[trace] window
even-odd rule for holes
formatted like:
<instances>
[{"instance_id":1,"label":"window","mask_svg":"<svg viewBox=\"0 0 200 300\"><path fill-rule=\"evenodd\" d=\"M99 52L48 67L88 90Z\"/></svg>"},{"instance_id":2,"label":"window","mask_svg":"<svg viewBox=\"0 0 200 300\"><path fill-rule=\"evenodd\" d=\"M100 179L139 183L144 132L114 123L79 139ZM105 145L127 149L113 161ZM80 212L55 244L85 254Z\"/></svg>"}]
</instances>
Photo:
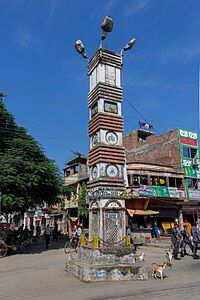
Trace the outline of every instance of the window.
<instances>
[{"instance_id":1,"label":"window","mask_svg":"<svg viewBox=\"0 0 200 300\"><path fill-rule=\"evenodd\" d=\"M186 181L188 188L197 189L199 188L199 183L197 179L187 178Z\"/></svg>"},{"instance_id":2,"label":"window","mask_svg":"<svg viewBox=\"0 0 200 300\"><path fill-rule=\"evenodd\" d=\"M189 158L190 157L189 148L187 147L183 147L183 155L184 157L188 157Z\"/></svg>"},{"instance_id":3,"label":"window","mask_svg":"<svg viewBox=\"0 0 200 300\"><path fill-rule=\"evenodd\" d=\"M150 184L153 185L158 186L156 185L161 186L166 186L166 178L161 176L151 176L150 179Z\"/></svg>"},{"instance_id":4,"label":"window","mask_svg":"<svg viewBox=\"0 0 200 300\"><path fill-rule=\"evenodd\" d=\"M176 179L174 178L169 178L169 187L176 187Z\"/></svg>"},{"instance_id":5,"label":"window","mask_svg":"<svg viewBox=\"0 0 200 300\"><path fill-rule=\"evenodd\" d=\"M131 182L130 178L131 180L131 175L126 176L128 177L128 186L131 186Z\"/></svg>"},{"instance_id":6,"label":"window","mask_svg":"<svg viewBox=\"0 0 200 300\"><path fill-rule=\"evenodd\" d=\"M166 178L164 177L159 177L159 185L164 186L166 186Z\"/></svg>"},{"instance_id":7,"label":"window","mask_svg":"<svg viewBox=\"0 0 200 300\"><path fill-rule=\"evenodd\" d=\"M155 176L151 176L150 179L150 184L153 185L159 185L159 177Z\"/></svg>"},{"instance_id":8,"label":"window","mask_svg":"<svg viewBox=\"0 0 200 300\"><path fill-rule=\"evenodd\" d=\"M176 178L176 187L179 188L183 188L182 178Z\"/></svg>"},{"instance_id":9,"label":"window","mask_svg":"<svg viewBox=\"0 0 200 300\"><path fill-rule=\"evenodd\" d=\"M107 112L111 113L118 114L118 108L117 103L112 102L108 101L104 101L104 111Z\"/></svg>"},{"instance_id":10,"label":"window","mask_svg":"<svg viewBox=\"0 0 200 300\"><path fill-rule=\"evenodd\" d=\"M137 175L133 175L133 186L139 186L139 176Z\"/></svg>"},{"instance_id":11,"label":"window","mask_svg":"<svg viewBox=\"0 0 200 300\"><path fill-rule=\"evenodd\" d=\"M130 174L132 175L128 175L128 182L129 186L136 186L134 187L139 186L139 175L134 175Z\"/></svg>"},{"instance_id":12,"label":"window","mask_svg":"<svg viewBox=\"0 0 200 300\"><path fill-rule=\"evenodd\" d=\"M96 102L91 108L91 117L93 117L98 111L98 106Z\"/></svg>"},{"instance_id":13,"label":"window","mask_svg":"<svg viewBox=\"0 0 200 300\"><path fill-rule=\"evenodd\" d=\"M183 150L183 156L187 158L194 158L197 154L197 149L188 147L186 147L184 145Z\"/></svg>"},{"instance_id":14,"label":"window","mask_svg":"<svg viewBox=\"0 0 200 300\"><path fill-rule=\"evenodd\" d=\"M197 149L191 148L190 147L191 153L191 158L192 158L196 157L197 153Z\"/></svg>"},{"instance_id":15,"label":"window","mask_svg":"<svg viewBox=\"0 0 200 300\"><path fill-rule=\"evenodd\" d=\"M182 182L182 178L169 178L169 187L172 187L183 188Z\"/></svg>"},{"instance_id":16,"label":"window","mask_svg":"<svg viewBox=\"0 0 200 300\"><path fill-rule=\"evenodd\" d=\"M148 176L146 175L141 175L140 180L141 185L148 185Z\"/></svg>"}]
</instances>

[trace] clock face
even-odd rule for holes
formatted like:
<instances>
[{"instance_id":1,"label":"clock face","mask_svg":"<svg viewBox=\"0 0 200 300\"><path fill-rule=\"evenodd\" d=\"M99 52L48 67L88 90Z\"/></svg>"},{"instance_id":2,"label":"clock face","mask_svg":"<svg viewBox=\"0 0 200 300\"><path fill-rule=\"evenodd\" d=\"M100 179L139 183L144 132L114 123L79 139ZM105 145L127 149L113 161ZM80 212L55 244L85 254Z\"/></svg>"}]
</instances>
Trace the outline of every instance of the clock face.
<instances>
[{"instance_id":1,"label":"clock face","mask_svg":"<svg viewBox=\"0 0 200 300\"><path fill-rule=\"evenodd\" d=\"M95 179L98 177L98 170L97 166L94 166L92 170L92 178Z\"/></svg>"},{"instance_id":2,"label":"clock face","mask_svg":"<svg viewBox=\"0 0 200 300\"><path fill-rule=\"evenodd\" d=\"M112 178L116 178L118 175L118 168L114 165L109 165L107 168L106 172L108 176Z\"/></svg>"},{"instance_id":3,"label":"clock face","mask_svg":"<svg viewBox=\"0 0 200 300\"><path fill-rule=\"evenodd\" d=\"M99 138L97 134L94 134L92 138L92 142L93 146L94 146L99 143Z\"/></svg>"},{"instance_id":4,"label":"clock face","mask_svg":"<svg viewBox=\"0 0 200 300\"><path fill-rule=\"evenodd\" d=\"M107 132L106 135L106 140L109 144L113 145L117 144L118 139L117 135L113 132L109 131L111 132Z\"/></svg>"}]
</instances>

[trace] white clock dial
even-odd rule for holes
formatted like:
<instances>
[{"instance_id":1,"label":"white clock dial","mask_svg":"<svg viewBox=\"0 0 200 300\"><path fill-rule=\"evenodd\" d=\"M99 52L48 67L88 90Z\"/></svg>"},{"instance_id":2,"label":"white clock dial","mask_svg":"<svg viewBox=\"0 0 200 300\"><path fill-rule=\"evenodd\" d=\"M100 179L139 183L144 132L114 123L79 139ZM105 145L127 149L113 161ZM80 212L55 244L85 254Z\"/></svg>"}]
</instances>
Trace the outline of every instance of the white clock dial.
<instances>
[{"instance_id":1,"label":"white clock dial","mask_svg":"<svg viewBox=\"0 0 200 300\"><path fill-rule=\"evenodd\" d=\"M94 134L92 138L92 142L93 146L94 146L99 143L99 138L98 134Z\"/></svg>"},{"instance_id":2,"label":"white clock dial","mask_svg":"<svg viewBox=\"0 0 200 300\"><path fill-rule=\"evenodd\" d=\"M110 165L108 166L106 171L108 176L112 178L116 178L118 175L118 168L114 165Z\"/></svg>"},{"instance_id":3,"label":"white clock dial","mask_svg":"<svg viewBox=\"0 0 200 300\"><path fill-rule=\"evenodd\" d=\"M117 135L113 132L110 131L106 133L106 140L109 144L113 145L117 144L118 139Z\"/></svg>"},{"instance_id":4,"label":"white clock dial","mask_svg":"<svg viewBox=\"0 0 200 300\"><path fill-rule=\"evenodd\" d=\"M97 166L94 166L92 170L92 178L95 179L98 177L98 170Z\"/></svg>"}]
</instances>

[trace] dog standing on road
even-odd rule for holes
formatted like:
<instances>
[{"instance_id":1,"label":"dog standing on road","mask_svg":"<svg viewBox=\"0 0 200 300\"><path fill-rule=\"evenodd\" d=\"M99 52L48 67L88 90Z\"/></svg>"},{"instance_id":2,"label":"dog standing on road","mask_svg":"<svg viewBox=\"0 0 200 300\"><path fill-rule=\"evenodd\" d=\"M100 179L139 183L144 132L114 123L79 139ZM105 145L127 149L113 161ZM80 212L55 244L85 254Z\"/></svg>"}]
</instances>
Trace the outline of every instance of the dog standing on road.
<instances>
[{"instance_id":1,"label":"dog standing on road","mask_svg":"<svg viewBox=\"0 0 200 300\"><path fill-rule=\"evenodd\" d=\"M170 250L165 250L166 257L166 261L167 267L168 265L171 269L172 267L172 254Z\"/></svg>"},{"instance_id":2,"label":"dog standing on road","mask_svg":"<svg viewBox=\"0 0 200 300\"><path fill-rule=\"evenodd\" d=\"M163 262L163 265L160 265L156 263L154 263L151 265L152 271L152 278L158 279L157 278L156 272L157 272L159 273L161 278L161 282L163 282L164 278L163 280L163 273L167 265L167 263L165 262Z\"/></svg>"}]
</instances>

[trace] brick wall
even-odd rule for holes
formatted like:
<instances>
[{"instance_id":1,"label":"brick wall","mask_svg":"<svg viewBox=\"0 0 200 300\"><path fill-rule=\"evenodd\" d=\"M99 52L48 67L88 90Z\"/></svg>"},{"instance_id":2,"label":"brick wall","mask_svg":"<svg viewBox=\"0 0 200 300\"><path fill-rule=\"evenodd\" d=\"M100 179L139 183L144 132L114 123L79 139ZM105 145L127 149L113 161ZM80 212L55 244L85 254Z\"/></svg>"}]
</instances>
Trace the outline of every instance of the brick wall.
<instances>
[{"instance_id":1,"label":"brick wall","mask_svg":"<svg viewBox=\"0 0 200 300\"><path fill-rule=\"evenodd\" d=\"M173 165L175 168L180 169L180 156L178 142L177 130L176 129L167 132L161 136L157 136L154 134L147 136L145 140L138 140L138 130L133 131L129 133L123 137L123 145L126 150L126 154L127 162L135 161L144 162L155 163L167 165Z\"/></svg>"}]
</instances>

